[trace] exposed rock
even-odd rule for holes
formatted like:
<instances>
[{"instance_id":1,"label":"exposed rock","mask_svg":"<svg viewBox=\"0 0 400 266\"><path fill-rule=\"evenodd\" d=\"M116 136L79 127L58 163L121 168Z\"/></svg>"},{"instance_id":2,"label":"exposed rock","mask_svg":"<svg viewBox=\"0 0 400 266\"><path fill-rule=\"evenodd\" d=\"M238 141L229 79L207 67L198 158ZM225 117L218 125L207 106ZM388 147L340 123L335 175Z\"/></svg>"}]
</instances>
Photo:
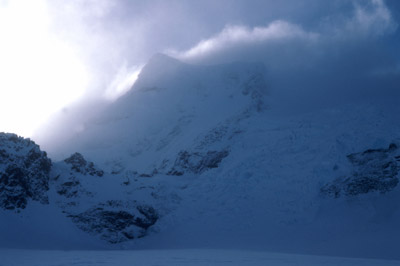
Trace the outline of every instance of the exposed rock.
<instances>
[{"instance_id":1,"label":"exposed rock","mask_svg":"<svg viewBox=\"0 0 400 266\"><path fill-rule=\"evenodd\" d=\"M187 151L182 151L178 154L178 158L176 160L172 169L166 174L170 175L174 175L178 176L182 175L186 172L192 172L190 173L200 174L209 169L213 168L217 168L223 159L228 156L229 152L225 150L221 151L209 151L206 153L195 152L191 153Z\"/></svg>"},{"instance_id":2,"label":"exposed rock","mask_svg":"<svg viewBox=\"0 0 400 266\"><path fill-rule=\"evenodd\" d=\"M330 196L337 197L343 195L354 196L359 194L363 194L375 191L383 193L389 192L397 186L399 182L400 158L399 149L396 144L392 143L387 149L370 149L360 153L354 153L346 156L353 166L353 172L349 177L336 179L333 183L328 184L321 188L322 193Z\"/></svg>"},{"instance_id":3,"label":"exposed rock","mask_svg":"<svg viewBox=\"0 0 400 266\"><path fill-rule=\"evenodd\" d=\"M95 166L93 162L87 162L84 158L80 153L74 153L68 158L63 161L71 165L71 169L78 173L80 173L84 175L88 174L92 176L96 175L100 177L104 175L104 171L97 168Z\"/></svg>"},{"instance_id":4,"label":"exposed rock","mask_svg":"<svg viewBox=\"0 0 400 266\"><path fill-rule=\"evenodd\" d=\"M230 129L228 125L224 124L222 124L215 128L214 128L208 132L205 136L202 136L202 138L197 140L198 143L197 148L202 148L207 147L215 143L221 142L224 138L226 138L229 133Z\"/></svg>"},{"instance_id":5,"label":"exposed rock","mask_svg":"<svg viewBox=\"0 0 400 266\"><path fill-rule=\"evenodd\" d=\"M105 240L111 243L120 243L131 239L143 237L149 227L155 224L158 219L158 215L153 207L142 205L136 205L132 203L126 203L119 201L107 201L106 203L102 203L95 206L82 213L69 215L73 221L80 229L93 235L99 235L101 239Z\"/></svg>"},{"instance_id":6,"label":"exposed rock","mask_svg":"<svg viewBox=\"0 0 400 266\"><path fill-rule=\"evenodd\" d=\"M153 177L153 176L158 174L158 170L156 168L150 173L142 173L137 176L140 177L145 177L150 178L148 177Z\"/></svg>"},{"instance_id":7,"label":"exposed rock","mask_svg":"<svg viewBox=\"0 0 400 266\"><path fill-rule=\"evenodd\" d=\"M27 206L29 199L40 202L44 204L48 204L48 197L46 193L49 188L49 174L51 167L51 161L47 156L46 152L41 151L38 145L29 139L25 139L14 134L4 133L0 133L0 207L11 210L16 209L23 209Z\"/></svg>"},{"instance_id":8,"label":"exposed rock","mask_svg":"<svg viewBox=\"0 0 400 266\"><path fill-rule=\"evenodd\" d=\"M57 187L57 192L58 194L66 197L67 198L77 197L79 191L80 183L80 182L76 180L74 181L68 181L61 184Z\"/></svg>"},{"instance_id":9,"label":"exposed rock","mask_svg":"<svg viewBox=\"0 0 400 266\"><path fill-rule=\"evenodd\" d=\"M66 174L63 174L51 184L55 186L56 191L59 196L58 200L56 200L57 205L64 211L62 212L71 213L72 209L79 206L83 203L84 205L90 199L94 197L94 191L90 191L87 187L84 186L85 182L79 178L83 177L82 175L78 175L71 172L67 172Z\"/></svg>"}]
</instances>

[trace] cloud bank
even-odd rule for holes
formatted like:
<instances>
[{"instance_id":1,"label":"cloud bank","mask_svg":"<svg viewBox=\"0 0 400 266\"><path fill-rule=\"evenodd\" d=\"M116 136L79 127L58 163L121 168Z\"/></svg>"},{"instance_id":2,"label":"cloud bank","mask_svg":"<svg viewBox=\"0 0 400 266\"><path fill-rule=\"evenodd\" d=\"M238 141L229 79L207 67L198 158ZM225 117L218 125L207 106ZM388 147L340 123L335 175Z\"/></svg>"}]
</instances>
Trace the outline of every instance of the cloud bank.
<instances>
[{"instance_id":1,"label":"cloud bank","mask_svg":"<svg viewBox=\"0 0 400 266\"><path fill-rule=\"evenodd\" d=\"M169 54L188 61L206 61L217 54L230 53L232 59L241 59L247 56L246 52L235 54L230 51L237 49L247 50L247 53L251 54L251 47L259 45L266 49L259 54L257 54L262 56L263 52L268 53L268 49L274 49L273 45L277 43L280 45L285 44L291 45L294 47L299 44L312 46L313 49L328 49L333 46L341 45L341 49L345 50L346 46L350 46L355 42L360 45L376 41L380 37L392 34L396 32L398 26L392 17L390 11L382 0L372 0L368 2L364 1L368 5L361 5L357 2L353 2L353 11L350 17L344 17L339 14L335 14L322 19L315 29L311 30L305 30L301 25L282 20L276 20L271 22L266 26L258 26L251 28L239 25L227 25L222 31L207 39L202 40L193 47L183 51L168 51ZM313 50L314 54L320 52Z\"/></svg>"},{"instance_id":2,"label":"cloud bank","mask_svg":"<svg viewBox=\"0 0 400 266\"><path fill-rule=\"evenodd\" d=\"M352 1L350 11L347 16L342 13L335 13L323 18L313 27L306 29L301 25L282 20L276 20L269 23L265 26L248 27L239 25L228 25L218 33L206 39L202 40L189 49L181 51L168 51L169 54L189 63L202 64L209 64L222 63L233 61L263 61L267 68L271 93L281 97L281 105L286 107L318 107L370 97L371 99L389 93L398 93L397 83L399 79L398 75L399 56L394 56L391 52L393 48L391 39L397 31L398 25L384 1L378 0L370 1Z\"/></svg>"},{"instance_id":3,"label":"cloud bank","mask_svg":"<svg viewBox=\"0 0 400 266\"><path fill-rule=\"evenodd\" d=\"M153 54L160 52L168 54L185 62L195 64L218 64L236 61L260 61L265 64L269 93L271 108L295 112L323 107L356 100L374 99L390 95L390 99L399 96L400 39L398 35L398 27L400 4L394 0L339 0L331 1L309 0L285 0L281 1L265 0L240 0L233 2L229 0L182 1L178 0L166 1L157 0L141 1L61 1L48 1L55 22L52 26L58 37L73 47L90 72L92 78L84 98L73 106L65 109L52 121L62 121L64 129L60 133L82 128L86 120L107 102L113 101L127 91L137 76L139 70ZM53 123L42 130L54 132L60 127ZM38 136L45 136L39 132Z\"/></svg>"},{"instance_id":4,"label":"cloud bank","mask_svg":"<svg viewBox=\"0 0 400 266\"><path fill-rule=\"evenodd\" d=\"M163 52L186 62L198 64L209 64L236 61L263 61L269 70L282 69L297 69L302 72L304 68L337 68L342 64L344 69L356 67L372 72L382 69L390 69L396 66L399 54L391 60L389 54L400 41L393 40L398 27L394 12L400 5L394 0L385 1L381 0L340 0L330 1L308 0L294 0L274 1L270 0L234 1L224 0L216 1L208 0L197 2L175 0L167 2L158 0L140 1L131 1L91 0L83 1L73 0L68 2L55 0L47 2L54 20L53 29L59 37L75 49L91 73L91 82L86 91L87 97L96 98L116 99L121 93L110 96L111 88L122 87L115 83L121 79L121 72L131 70L124 76L135 76L134 72L148 60L154 53ZM116 89L116 91L126 91L126 89Z\"/></svg>"},{"instance_id":5,"label":"cloud bank","mask_svg":"<svg viewBox=\"0 0 400 266\"><path fill-rule=\"evenodd\" d=\"M237 46L242 46L278 41L290 41L296 39L300 39L314 41L318 38L318 34L310 32L306 32L298 26L287 22L278 20L271 23L265 27L256 27L251 29L244 26L232 26L230 25L224 28L219 34L209 39L200 41L200 43L186 51L181 52L171 51L170 54L184 60L188 60L210 56L210 54L220 53L227 49L231 49Z\"/></svg>"}]
</instances>

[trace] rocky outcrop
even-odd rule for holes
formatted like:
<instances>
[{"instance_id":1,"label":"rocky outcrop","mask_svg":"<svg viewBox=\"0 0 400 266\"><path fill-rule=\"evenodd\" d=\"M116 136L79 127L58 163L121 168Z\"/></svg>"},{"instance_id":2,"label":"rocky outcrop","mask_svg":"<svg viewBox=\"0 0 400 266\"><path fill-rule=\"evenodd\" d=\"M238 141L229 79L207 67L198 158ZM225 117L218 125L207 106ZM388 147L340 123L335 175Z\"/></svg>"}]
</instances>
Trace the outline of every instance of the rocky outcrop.
<instances>
[{"instance_id":1,"label":"rocky outcrop","mask_svg":"<svg viewBox=\"0 0 400 266\"><path fill-rule=\"evenodd\" d=\"M145 236L148 229L151 226L158 220L158 215L154 208L144 204L139 204L135 201L131 200L114 200L112 196L104 198L103 189L108 189L100 184L108 178L98 179L105 173L97 167L92 162L88 162L80 153L75 153L63 161L56 164L54 173L59 174L56 178L52 180L59 198L55 201L65 215L72 220L79 229L110 243L114 244ZM134 171L134 175L140 177L138 173ZM118 173L109 173L113 175L118 175ZM114 177L116 181L119 178Z\"/></svg>"},{"instance_id":2,"label":"rocky outcrop","mask_svg":"<svg viewBox=\"0 0 400 266\"><path fill-rule=\"evenodd\" d=\"M68 215L80 229L93 235L98 235L102 239L114 244L137 238L143 237L149 227L155 224L158 219L158 215L154 208L144 205L137 205L131 202L113 201L107 201L107 202L99 204L81 213Z\"/></svg>"},{"instance_id":3,"label":"rocky outcrop","mask_svg":"<svg viewBox=\"0 0 400 266\"><path fill-rule=\"evenodd\" d=\"M58 194L67 198L73 198L78 196L80 191L82 190L81 187L80 181L76 180L72 180L72 181L63 182L62 184L58 185L56 190Z\"/></svg>"},{"instance_id":4,"label":"rocky outcrop","mask_svg":"<svg viewBox=\"0 0 400 266\"><path fill-rule=\"evenodd\" d=\"M72 170L78 173L80 173L84 175L88 174L92 176L96 176L95 175L100 177L104 175L104 171L97 168L95 166L93 162L87 162L84 158L80 153L74 153L68 158L64 160L64 162L70 165Z\"/></svg>"},{"instance_id":5,"label":"rocky outcrop","mask_svg":"<svg viewBox=\"0 0 400 266\"><path fill-rule=\"evenodd\" d=\"M195 152L181 151L178 156L174 163L173 167L168 171L167 175L174 175L178 176L182 175L186 172L197 174L200 174L209 169L217 168L223 159L228 156L229 152L225 150L221 151L208 151L207 153Z\"/></svg>"},{"instance_id":6,"label":"rocky outcrop","mask_svg":"<svg viewBox=\"0 0 400 266\"><path fill-rule=\"evenodd\" d=\"M24 209L27 205L29 200L39 201L44 204L48 203L48 197L46 192L49 190L49 174L52 164L46 153L40 150L39 146L32 141L18 136L14 134L4 133L0 133L0 208L11 210L16 209Z\"/></svg>"},{"instance_id":7,"label":"rocky outcrop","mask_svg":"<svg viewBox=\"0 0 400 266\"><path fill-rule=\"evenodd\" d=\"M352 196L377 191L383 193L393 190L399 184L400 158L400 149L394 142L386 149L370 149L360 153L354 153L347 156L348 159L353 166L353 170L352 174L344 178L340 178L329 184L328 184L321 188L321 193L327 195L334 197L340 197L341 195Z\"/></svg>"}]
</instances>

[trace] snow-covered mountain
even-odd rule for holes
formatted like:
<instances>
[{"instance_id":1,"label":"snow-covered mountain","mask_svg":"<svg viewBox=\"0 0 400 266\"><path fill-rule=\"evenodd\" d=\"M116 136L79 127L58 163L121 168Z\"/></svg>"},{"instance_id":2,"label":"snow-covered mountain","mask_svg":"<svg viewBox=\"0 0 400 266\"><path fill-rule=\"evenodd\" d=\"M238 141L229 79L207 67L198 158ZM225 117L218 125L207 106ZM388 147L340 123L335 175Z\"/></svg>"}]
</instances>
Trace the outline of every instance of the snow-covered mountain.
<instances>
[{"instance_id":1,"label":"snow-covered mountain","mask_svg":"<svg viewBox=\"0 0 400 266\"><path fill-rule=\"evenodd\" d=\"M33 143L15 136L5 135L1 138L0 199L3 203L0 212L0 245L4 247L55 246L70 248L92 247L119 248L143 248L202 247L245 248L338 255L393 258L399 259L398 247L400 236L400 189L398 185L400 166L400 138L399 107L396 103L383 101L360 102L316 110L312 112L283 112L274 105L274 95L268 92L268 74L262 64L244 63L210 66L187 65L164 55L156 55L147 64L131 90L86 123L79 133L48 151L56 158L49 169L40 175L44 177L42 189L25 197L26 204L7 209L4 199L15 189L33 191L18 183L6 183L12 176L6 169L17 160L8 158L29 158L30 147L38 149ZM31 168L25 163L21 167L28 173ZM48 163L45 153L37 151L43 158ZM11 146L15 137L19 144Z\"/></svg>"}]
</instances>

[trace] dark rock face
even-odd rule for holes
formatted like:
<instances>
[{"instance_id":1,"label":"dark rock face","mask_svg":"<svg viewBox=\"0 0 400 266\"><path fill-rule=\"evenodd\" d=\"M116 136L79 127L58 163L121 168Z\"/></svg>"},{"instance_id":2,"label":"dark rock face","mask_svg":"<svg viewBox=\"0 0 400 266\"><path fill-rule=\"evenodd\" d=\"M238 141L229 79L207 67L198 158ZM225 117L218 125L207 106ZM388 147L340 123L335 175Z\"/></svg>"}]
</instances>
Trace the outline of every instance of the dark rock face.
<instances>
[{"instance_id":1,"label":"dark rock face","mask_svg":"<svg viewBox=\"0 0 400 266\"><path fill-rule=\"evenodd\" d=\"M104 175L104 171L101 170L96 168L93 162L87 162L84 158L80 153L74 153L68 158L64 160L64 162L71 165L71 169L78 173L84 174L84 175L88 174L92 176L96 175L100 177Z\"/></svg>"},{"instance_id":2,"label":"dark rock face","mask_svg":"<svg viewBox=\"0 0 400 266\"><path fill-rule=\"evenodd\" d=\"M75 181L68 181L63 183L58 186L57 187L57 192L58 194L66 197L66 198L70 198L75 197L77 196L80 189L80 182L77 180L73 180Z\"/></svg>"},{"instance_id":3,"label":"dark rock face","mask_svg":"<svg viewBox=\"0 0 400 266\"><path fill-rule=\"evenodd\" d=\"M48 204L48 198L46 193L49 188L49 174L52 164L46 153L40 150L39 146L29 139L25 139L14 134L0 133L0 207L8 210L19 209L24 209L27 205L29 199L40 202L44 204Z\"/></svg>"},{"instance_id":4,"label":"dark rock face","mask_svg":"<svg viewBox=\"0 0 400 266\"><path fill-rule=\"evenodd\" d=\"M353 173L348 177L335 180L333 183L325 185L321 190L322 193L330 196L337 197L343 195L354 196L359 194L363 194L375 191L383 193L389 192L397 186L399 182L400 160L400 150L396 144L392 143L387 149L370 149L360 153L354 153L347 156L354 169Z\"/></svg>"},{"instance_id":5,"label":"dark rock face","mask_svg":"<svg viewBox=\"0 0 400 266\"><path fill-rule=\"evenodd\" d=\"M62 162L56 163L53 167L45 152L41 151L33 141L19 137L13 134L0 133L0 208L19 211L27 206L30 201L38 201L44 204L49 204L47 193L50 184L58 194L54 201L66 216L70 219L82 230L111 243L118 243L145 236L149 228L156 223L159 217L155 209L149 205L139 204L135 201L105 200L96 198L98 190L90 191L92 183L102 181L96 177L104 176L104 172L96 167L94 163L86 161L84 157L77 152ZM50 180L50 172L51 168L56 176Z\"/></svg>"},{"instance_id":6,"label":"dark rock face","mask_svg":"<svg viewBox=\"0 0 400 266\"><path fill-rule=\"evenodd\" d=\"M93 235L99 235L101 239L105 240L111 243L120 243L131 239L143 237L149 227L155 224L158 219L158 215L153 207L141 205L129 206L120 201L107 201L106 203L102 203L95 206L82 213L72 215L69 215L73 221L80 229Z\"/></svg>"},{"instance_id":7,"label":"dark rock face","mask_svg":"<svg viewBox=\"0 0 400 266\"><path fill-rule=\"evenodd\" d=\"M173 168L166 174L170 175L174 175L178 176L182 175L186 172L192 172L190 173L200 174L209 169L213 168L217 168L223 159L228 156L229 152L225 150L221 151L209 151L205 153L196 152L190 153L187 151L181 151L178 155L178 157L175 162Z\"/></svg>"}]
</instances>

